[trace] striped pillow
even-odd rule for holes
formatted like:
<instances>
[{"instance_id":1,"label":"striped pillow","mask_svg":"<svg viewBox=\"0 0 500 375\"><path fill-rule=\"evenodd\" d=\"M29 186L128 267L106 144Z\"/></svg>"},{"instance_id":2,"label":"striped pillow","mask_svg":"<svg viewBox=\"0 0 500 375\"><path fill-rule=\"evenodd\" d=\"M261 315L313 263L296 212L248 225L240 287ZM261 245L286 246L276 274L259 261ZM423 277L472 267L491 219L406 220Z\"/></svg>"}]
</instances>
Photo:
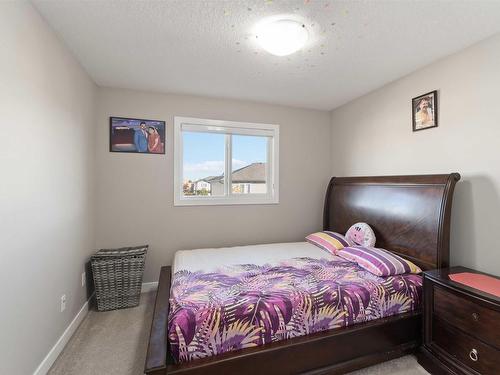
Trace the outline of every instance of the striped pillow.
<instances>
[{"instance_id":1,"label":"striped pillow","mask_svg":"<svg viewBox=\"0 0 500 375\"><path fill-rule=\"evenodd\" d=\"M346 247L336 253L338 256L358 264L362 268L369 272L378 276L388 276L409 273L417 274L422 272L420 268L411 262L400 257L384 249L371 247L355 246L350 247Z\"/></svg>"},{"instance_id":2,"label":"striped pillow","mask_svg":"<svg viewBox=\"0 0 500 375\"><path fill-rule=\"evenodd\" d=\"M329 231L325 231L321 232L317 232L309 235L305 238L308 242L317 246L329 252L335 256L339 250L344 248L350 246L350 244L344 236L338 233Z\"/></svg>"}]
</instances>

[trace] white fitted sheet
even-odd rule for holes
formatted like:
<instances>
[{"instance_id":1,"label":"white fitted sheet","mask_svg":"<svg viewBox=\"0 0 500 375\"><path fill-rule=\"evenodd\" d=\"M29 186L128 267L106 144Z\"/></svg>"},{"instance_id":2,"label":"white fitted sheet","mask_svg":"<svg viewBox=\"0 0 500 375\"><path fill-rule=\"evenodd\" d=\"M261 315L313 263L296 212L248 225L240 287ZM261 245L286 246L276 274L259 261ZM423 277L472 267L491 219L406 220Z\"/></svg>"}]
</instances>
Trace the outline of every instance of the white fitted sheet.
<instances>
[{"instance_id":1,"label":"white fitted sheet","mask_svg":"<svg viewBox=\"0 0 500 375\"><path fill-rule=\"evenodd\" d=\"M292 243L281 243L254 245L241 246L221 248L214 248L176 251L172 268L174 273L181 270L194 271L212 271L222 266L240 264L253 264L258 265L279 263L284 260L299 257L307 257L315 259L331 259L338 258L325 251L307 242L294 242Z\"/></svg>"}]
</instances>

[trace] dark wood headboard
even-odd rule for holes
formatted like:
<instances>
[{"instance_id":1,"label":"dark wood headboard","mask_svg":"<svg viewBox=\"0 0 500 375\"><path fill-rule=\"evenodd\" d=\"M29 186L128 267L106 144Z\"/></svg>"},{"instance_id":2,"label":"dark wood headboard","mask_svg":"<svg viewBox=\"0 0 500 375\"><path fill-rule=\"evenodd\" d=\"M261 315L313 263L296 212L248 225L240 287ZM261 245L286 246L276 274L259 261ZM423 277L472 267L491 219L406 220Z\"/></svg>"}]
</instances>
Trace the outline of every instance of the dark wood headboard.
<instances>
[{"instance_id":1,"label":"dark wood headboard","mask_svg":"<svg viewBox=\"0 0 500 375\"><path fill-rule=\"evenodd\" d=\"M357 222L367 222L373 229L377 239L376 246L393 252L410 260L425 270L449 266L449 253L450 221L453 193L456 182L461 178L458 172L446 175L384 176L370 177L333 177L330 182L326 194L324 210L324 229L341 233L345 233L350 226Z\"/></svg>"}]
</instances>

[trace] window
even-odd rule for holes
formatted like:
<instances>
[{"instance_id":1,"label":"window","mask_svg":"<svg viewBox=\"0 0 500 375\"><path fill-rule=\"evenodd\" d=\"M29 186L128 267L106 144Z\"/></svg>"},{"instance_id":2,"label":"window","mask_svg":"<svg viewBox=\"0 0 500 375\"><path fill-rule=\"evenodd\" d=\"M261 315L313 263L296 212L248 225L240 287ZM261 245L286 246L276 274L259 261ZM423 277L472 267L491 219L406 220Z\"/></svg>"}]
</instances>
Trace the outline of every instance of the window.
<instances>
[{"instance_id":1,"label":"window","mask_svg":"<svg viewBox=\"0 0 500 375\"><path fill-rule=\"evenodd\" d=\"M174 205L254 204L278 203L278 175L279 125L247 123L175 117L174 132L174 171Z\"/></svg>"}]
</instances>

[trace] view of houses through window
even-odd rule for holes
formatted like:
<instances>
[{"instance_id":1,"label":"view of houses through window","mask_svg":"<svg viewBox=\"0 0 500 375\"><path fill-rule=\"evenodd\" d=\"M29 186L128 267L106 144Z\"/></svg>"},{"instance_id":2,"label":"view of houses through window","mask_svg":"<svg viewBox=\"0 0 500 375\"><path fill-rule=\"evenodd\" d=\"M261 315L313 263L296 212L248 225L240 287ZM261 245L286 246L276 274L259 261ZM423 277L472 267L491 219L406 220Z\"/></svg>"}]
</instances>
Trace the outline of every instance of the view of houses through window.
<instances>
[{"instance_id":1,"label":"view of houses through window","mask_svg":"<svg viewBox=\"0 0 500 375\"><path fill-rule=\"evenodd\" d=\"M224 174L226 162L226 134L184 131L182 134L183 138L183 196L224 196L225 178ZM231 194L267 194L266 164L268 159L268 137L262 136L240 135L232 134L231 139Z\"/></svg>"}]
</instances>

